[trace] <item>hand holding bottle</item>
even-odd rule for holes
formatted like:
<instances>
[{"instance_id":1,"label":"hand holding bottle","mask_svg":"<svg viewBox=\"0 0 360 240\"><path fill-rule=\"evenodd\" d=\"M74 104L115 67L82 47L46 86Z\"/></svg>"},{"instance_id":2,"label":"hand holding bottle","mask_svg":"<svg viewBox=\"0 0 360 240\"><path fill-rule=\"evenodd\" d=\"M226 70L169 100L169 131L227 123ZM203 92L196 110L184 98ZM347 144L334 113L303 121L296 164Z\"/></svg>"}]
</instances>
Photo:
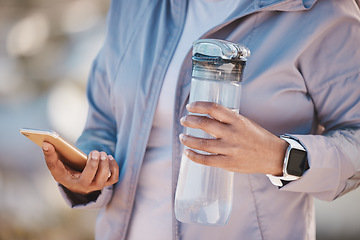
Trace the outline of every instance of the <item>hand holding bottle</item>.
<instances>
[{"instance_id":1,"label":"hand holding bottle","mask_svg":"<svg viewBox=\"0 0 360 240\"><path fill-rule=\"evenodd\" d=\"M282 167L285 151L288 145L285 141L279 138L249 119L227 108L215 103L198 101L187 105L187 110L192 113L201 114L203 116L195 115L189 115L181 119L181 124L186 127L200 129L215 137L215 139L208 139L198 138L183 134L180 135L180 139L183 144L190 148L212 153L211 155L206 155L189 149L185 149L185 153L190 160L204 165L222 168L229 171L243 173L261 173L277 175L282 175ZM203 114L211 116L209 117L203 115Z\"/></svg>"}]
</instances>

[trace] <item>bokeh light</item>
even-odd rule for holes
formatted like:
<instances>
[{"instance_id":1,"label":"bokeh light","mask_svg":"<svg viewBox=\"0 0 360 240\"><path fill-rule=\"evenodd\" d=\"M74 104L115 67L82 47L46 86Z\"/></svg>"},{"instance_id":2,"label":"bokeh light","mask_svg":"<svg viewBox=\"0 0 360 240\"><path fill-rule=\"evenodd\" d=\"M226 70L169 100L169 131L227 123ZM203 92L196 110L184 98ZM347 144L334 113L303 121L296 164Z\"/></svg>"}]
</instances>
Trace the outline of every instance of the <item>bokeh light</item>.
<instances>
[{"instance_id":1,"label":"bokeh light","mask_svg":"<svg viewBox=\"0 0 360 240\"><path fill-rule=\"evenodd\" d=\"M34 12L17 22L8 35L7 42L7 49L9 54L13 56L31 56L37 53L43 46L49 36L49 24L47 19L45 15L40 12Z\"/></svg>"},{"instance_id":2,"label":"bokeh light","mask_svg":"<svg viewBox=\"0 0 360 240\"><path fill-rule=\"evenodd\" d=\"M80 135L86 120L87 108L87 103L85 93L85 91L72 82L64 80L59 82L50 92L49 95L47 109L48 117L52 125L54 130L60 132L68 139L70 139L74 142L79 135Z\"/></svg>"}]
</instances>

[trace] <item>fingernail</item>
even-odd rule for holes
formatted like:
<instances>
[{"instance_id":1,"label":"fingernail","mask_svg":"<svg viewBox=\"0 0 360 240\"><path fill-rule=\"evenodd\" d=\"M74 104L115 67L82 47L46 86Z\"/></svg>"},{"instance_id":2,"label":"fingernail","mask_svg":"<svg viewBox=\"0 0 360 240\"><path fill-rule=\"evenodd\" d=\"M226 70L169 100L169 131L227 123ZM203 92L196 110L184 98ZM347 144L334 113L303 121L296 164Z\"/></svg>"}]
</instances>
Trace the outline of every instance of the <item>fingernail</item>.
<instances>
[{"instance_id":1,"label":"fingernail","mask_svg":"<svg viewBox=\"0 0 360 240\"><path fill-rule=\"evenodd\" d=\"M182 142L183 141L185 137L183 133L182 132L179 136L179 138Z\"/></svg>"},{"instance_id":2,"label":"fingernail","mask_svg":"<svg viewBox=\"0 0 360 240\"><path fill-rule=\"evenodd\" d=\"M189 102L186 106L186 109L190 110L189 109L191 108L191 104Z\"/></svg>"},{"instance_id":3,"label":"fingernail","mask_svg":"<svg viewBox=\"0 0 360 240\"><path fill-rule=\"evenodd\" d=\"M49 149L49 147L47 143L43 142L42 145L42 147L44 151L48 151Z\"/></svg>"},{"instance_id":4,"label":"fingernail","mask_svg":"<svg viewBox=\"0 0 360 240\"><path fill-rule=\"evenodd\" d=\"M183 153L187 156L189 156L189 149L185 149Z\"/></svg>"},{"instance_id":5,"label":"fingernail","mask_svg":"<svg viewBox=\"0 0 360 240\"><path fill-rule=\"evenodd\" d=\"M185 121L186 117L187 116L183 116L180 120L181 123Z\"/></svg>"},{"instance_id":6,"label":"fingernail","mask_svg":"<svg viewBox=\"0 0 360 240\"><path fill-rule=\"evenodd\" d=\"M92 152L91 155L91 159L96 160L99 158L99 152Z\"/></svg>"},{"instance_id":7,"label":"fingernail","mask_svg":"<svg viewBox=\"0 0 360 240\"><path fill-rule=\"evenodd\" d=\"M108 158L107 157L105 154L101 154L100 159L104 161Z\"/></svg>"},{"instance_id":8,"label":"fingernail","mask_svg":"<svg viewBox=\"0 0 360 240\"><path fill-rule=\"evenodd\" d=\"M113 157L112 155L108 155L108 157L110 161L115 159Z\"/></svg>"}]
</instances>

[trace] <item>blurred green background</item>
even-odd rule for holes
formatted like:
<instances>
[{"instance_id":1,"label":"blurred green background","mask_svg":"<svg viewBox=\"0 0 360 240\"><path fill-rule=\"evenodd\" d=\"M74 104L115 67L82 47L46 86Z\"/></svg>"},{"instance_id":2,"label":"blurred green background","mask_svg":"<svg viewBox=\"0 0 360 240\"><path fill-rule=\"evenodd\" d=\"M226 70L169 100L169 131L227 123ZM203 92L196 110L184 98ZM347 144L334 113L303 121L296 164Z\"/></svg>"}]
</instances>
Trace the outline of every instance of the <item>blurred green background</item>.
<instances>
[{"instance_id":1,"label":"blurred green background","mask_svg":"<svg viewBox=\"0 0 360 240\"><path fill-rule=\"evenodd\" d=\"M53 129L74 144L82 129L86 118L87 106L85 91L87 79L91 64L104 39L106 15L110 0L0 0L0 240L80 240L93 239L95 221L97 212L93 210L75 210L68 207L60 196L56 184L47 169L43 159L41 149L20 134L18 128L25 127ZM360 189L330 203L316 201L317 237L321 239L360 239Z\"/></svg>"}]
</instances>

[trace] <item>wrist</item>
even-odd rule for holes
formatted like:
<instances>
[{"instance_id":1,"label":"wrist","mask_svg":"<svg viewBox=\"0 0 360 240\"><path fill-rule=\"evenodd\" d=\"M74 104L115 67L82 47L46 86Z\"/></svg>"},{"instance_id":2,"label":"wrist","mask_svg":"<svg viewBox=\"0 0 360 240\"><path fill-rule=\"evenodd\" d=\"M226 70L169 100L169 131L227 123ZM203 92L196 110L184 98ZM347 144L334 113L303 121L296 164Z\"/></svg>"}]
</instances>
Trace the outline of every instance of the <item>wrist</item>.
<instances>
[{"instance_id":1,"label":"wrist","mask_svg":"<svg viewBox=\"0 0 360 240\"><path fill-rule=\"evenodd\" d=\"M83 205L90 202L95 202L101 193L101 190L99 190L87 193L81 193L75 192L69 189L61 184L59 184L60 188L62 188L63 192L66 194L70 201L72 206L81 205Z\"/></svg>"},{"instance_id":2,"label":"wrist","mask_svg":"<svg viewBox=\"0 0 360 240\"><path fill-rule=\"evenodd\" d=\"M284 140L280 138L277 138L276 144L274 148L274 157L272 162L273 164L272 165L273 167L269 169L270 171L266 174L270 174L276 176L281 176L283 173L284 157L285 159L286 152L289 146L289 144Z\"/></svg>"}]
</instances>

